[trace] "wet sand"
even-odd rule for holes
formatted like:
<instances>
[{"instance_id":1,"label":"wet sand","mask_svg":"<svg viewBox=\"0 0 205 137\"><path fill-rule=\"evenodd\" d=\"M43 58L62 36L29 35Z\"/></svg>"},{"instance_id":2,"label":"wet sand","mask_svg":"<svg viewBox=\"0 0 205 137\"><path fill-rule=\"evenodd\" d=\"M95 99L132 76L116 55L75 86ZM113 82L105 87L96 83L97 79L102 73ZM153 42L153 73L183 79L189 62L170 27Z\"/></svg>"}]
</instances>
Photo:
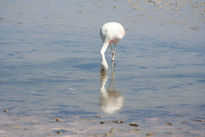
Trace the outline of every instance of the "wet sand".
<instances>
[{"instance_id":1,"label":"wet sand","mask_svg":"<svg viewBox=\"0 0 205 137\"><path fill-rule=\"evenodd\" d=\"M79 136L98 137L118 136L122 137L126 136L130 137L135 136L160 136L158 137L171 136L183 137L190 136L204 136L205 133L204 128L204 116L200 116L201 120L197 119L193 120L188 119L182 114L172 114L177 116L157 117L145 118L130 122L122 120L117 119L109 120L101 115L91 116L93 118L82 118L77 115L73 116L68 116L64 119L58 118L56 117L52 119L46 119L39 116L16 116L12 114L4 114L10 112L1 113L1 127L0 134L3 136L19 136L23 137L29 136L33 137L38 136L52 136L75 137ZM49 113L50 112L44 112Z\"/></svg>"}]
</instances>

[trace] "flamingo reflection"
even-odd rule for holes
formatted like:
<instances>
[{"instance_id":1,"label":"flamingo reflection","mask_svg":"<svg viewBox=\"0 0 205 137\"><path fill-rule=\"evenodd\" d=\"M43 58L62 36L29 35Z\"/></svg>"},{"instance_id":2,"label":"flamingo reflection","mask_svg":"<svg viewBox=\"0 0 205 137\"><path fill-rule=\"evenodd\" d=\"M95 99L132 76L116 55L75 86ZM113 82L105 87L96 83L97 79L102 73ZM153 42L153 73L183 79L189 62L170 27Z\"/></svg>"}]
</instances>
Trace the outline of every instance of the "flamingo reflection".
<instances>
[{"instance_id":1,"label":"flamingo reflection","mask_svg":"<svg viewBox=\"0 0 205 137\"><path fill-rule=\"evenodd\" d=\"M101 71L101 73L100 77L101 83L100 87L101 95L99 99L99 105L102 111L106 113L110 113L111 114L122 108L124 100L123 96L121 96L119 91L116 88L115 78L114 69L113 65L112 64L111 80L108 86L107 91L105 87L108 79L108 77L107 73Z\"/></svg>"}]
</instances>

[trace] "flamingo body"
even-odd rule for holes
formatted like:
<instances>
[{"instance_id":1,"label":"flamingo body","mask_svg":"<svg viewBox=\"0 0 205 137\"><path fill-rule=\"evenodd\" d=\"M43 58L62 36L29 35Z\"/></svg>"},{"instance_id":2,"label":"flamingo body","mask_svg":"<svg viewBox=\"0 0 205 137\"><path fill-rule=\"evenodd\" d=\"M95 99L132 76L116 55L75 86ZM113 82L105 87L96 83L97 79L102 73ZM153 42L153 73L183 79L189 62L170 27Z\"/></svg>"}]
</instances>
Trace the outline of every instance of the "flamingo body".
<instances>
[{"instance_id":1,"label":"flamingo body","mask_svg":"<svg viewBox=\"0 0 205 137\"><path fill-rule=\"evenodd\" d=\"M106 50L109 45L114 44L115 46L113 51L112 46L111 47L113 57L112 60L113 62L115 59L115 51L116 45L119 41L120 40L125 36L125 30L123 26L119 23L115 22L107 22L109 23L105 23L100 30L100 35L102 40L101 57L102 62L101 63L101 71L106 71L108 70L108 66L107 62L105 58L105 54Z\"/></svg>"},{"instance_id":2,"label":"flamingo body","mask_svg":"<svg viewBox=\"0 0 205 137\"><path fill-rule=\"evenodd\" d=\"M123 38L125 34L125 31L123 27L120 23L114 22L108 22L110 23L105 23L102 27L100 31L100 35L103 42L108 42L108 40L110 45L112 43L117 44L117 42Z\"/></svg>"}]
</instances>

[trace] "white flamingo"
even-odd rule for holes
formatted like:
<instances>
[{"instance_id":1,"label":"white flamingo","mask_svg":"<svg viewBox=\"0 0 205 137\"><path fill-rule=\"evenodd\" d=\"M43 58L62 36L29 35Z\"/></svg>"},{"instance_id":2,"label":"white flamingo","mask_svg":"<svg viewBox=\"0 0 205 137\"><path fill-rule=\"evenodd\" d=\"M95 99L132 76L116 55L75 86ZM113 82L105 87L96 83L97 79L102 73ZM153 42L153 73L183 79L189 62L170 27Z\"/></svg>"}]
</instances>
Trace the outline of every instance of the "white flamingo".
<instances>
[{"instance_id":1,"label":"white flamingo","mask_svg":"<svg viewBox=\"0 0 205 137\"><path fill-rule=\"evenodd\" d=\"M110 45L110 47L112 51L112 63L114 63L115 59L116 45L119 41L120 40L125 36L125 30L123 26L119 23L115 22L107 22L109 23L105 23L100 30L100 35L102 40L101 57L101 72L107 72L108 68L108 66L107 62L105 58L105 52L108 46ZM114 44L114 49L112 48L112 44Z\"/></svg>"}]
</instances>

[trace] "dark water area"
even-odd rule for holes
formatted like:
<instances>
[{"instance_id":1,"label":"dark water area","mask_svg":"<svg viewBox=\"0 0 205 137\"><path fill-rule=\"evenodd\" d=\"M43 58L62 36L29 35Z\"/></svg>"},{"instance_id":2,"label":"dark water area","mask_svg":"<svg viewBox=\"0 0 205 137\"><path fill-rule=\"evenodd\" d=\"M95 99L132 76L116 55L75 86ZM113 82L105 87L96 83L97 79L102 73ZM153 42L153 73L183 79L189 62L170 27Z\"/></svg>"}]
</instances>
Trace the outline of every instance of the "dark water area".
<instances>
[{"instance_id":1,"label":"dark water area","mask_svg":"<svg viewBox=\"0 0 205 137\"><path fill-rule=\"evenodd\" d=\"M164 137L168 136L187 137L204 136L205 104L204 98L205 94L205 28L204 11L205 5L203 1L187 1L183 0L173 1L140 1L124 0L114 1L102 0L86 1L46 1L38 0L27 1L23 0L17 1L4 0L0 2L0 117L0 136L11 137L15 136L19 137L60 136L66 137L75 136L131 136L151 136ZM115 21L122 23L127 33L117 46L115 72L112 71L111 62L111 52L109 47L106 52L106 57L109 67L108 75L100 76L100 56L101 40L99 34L100 28L104 22ZM138 126L130 126L130 122L135 122Z\"/></svg>"}]
</instances>

